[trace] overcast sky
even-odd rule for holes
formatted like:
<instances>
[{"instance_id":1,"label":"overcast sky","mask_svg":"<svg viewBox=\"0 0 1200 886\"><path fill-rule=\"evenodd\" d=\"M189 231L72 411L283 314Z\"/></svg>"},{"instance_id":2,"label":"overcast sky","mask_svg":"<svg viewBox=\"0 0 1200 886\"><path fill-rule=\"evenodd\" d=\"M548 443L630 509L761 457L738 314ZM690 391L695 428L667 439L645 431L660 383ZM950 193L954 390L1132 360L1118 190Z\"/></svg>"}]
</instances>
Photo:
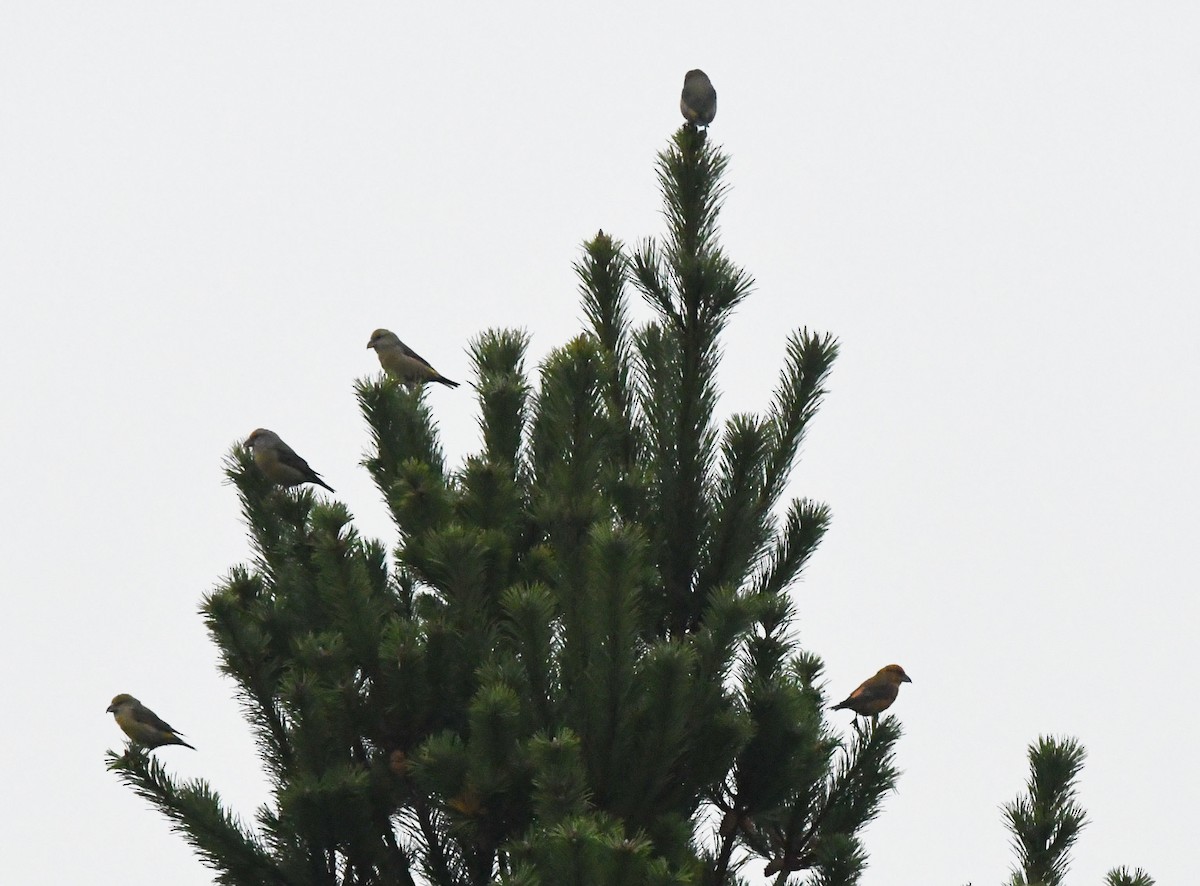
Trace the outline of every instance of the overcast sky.
<instances>
[{"instance_id":1,"label":"overcast sky","mask_svg":"<svg viewBox=\"0 0 1200 886\"><path fill-rule=\"evenodd\" d=\"M1041 734L1076 736L1089 751L1079 797L1090 814L1068 882L1095 885L1113 865L1143 865L1163 886L1195 877L1196 682L1200 287L1200 7L1178 2L964 2L534 4L372 3L7 3L0 6L0 322L4 423L0 646L6 683L2 852L11 883L210 884L211 876L164 820L105 770L103 752L123 739L105 708L114 693L132 692L189 735L199 752L171 747L157 753L179 777L205 777L247 821L267 796L254 746L197 611L201 596L249 552L234 490L221 481L227 447L259 425L276 430L336 487L367 536L395 539L361 459L369 438L351 392L354 379L378 369L365 341L376 326L391 327L449 377L469 381L465 343L490 325L529 329L534 363L581 326L572 262L598 227L629 243L662 231L653 160L679 124L678 93L687 68L705 68L720 94L711 137L731 155L723 245L758 283L728 327L721 413L766 407L793 327L834 332L844 348L791 490L829 503L834 525L797 590L801 640L826 661L832 697L894 660L913 676L894 709L904 724L898 789L867 833L867 886L1000 884L1013 861L999 808L1023 787L1027 745ZM471 389L430 391L453 463L480 445Z\"/></svg>"}]
</instances>

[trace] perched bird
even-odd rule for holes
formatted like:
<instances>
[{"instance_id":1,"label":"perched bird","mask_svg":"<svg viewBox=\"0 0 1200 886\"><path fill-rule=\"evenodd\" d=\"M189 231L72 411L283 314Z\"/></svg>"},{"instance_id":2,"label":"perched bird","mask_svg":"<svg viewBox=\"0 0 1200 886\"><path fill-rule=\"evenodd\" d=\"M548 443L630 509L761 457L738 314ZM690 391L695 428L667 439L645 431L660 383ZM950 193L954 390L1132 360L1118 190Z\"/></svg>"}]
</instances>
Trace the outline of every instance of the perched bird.
<instances>
[{"instance_id":1,"label":"perched bird","mask_svg":"<svg viewBox=\"0 0 1200 886\"><path fill-rule=\"evenodd\" d=\"M129 738L138 745L151 749L166 745L182 745L195 750L194 746L183 740L177 731L131 695L122 693L114 697L106 712L113 713L118 725Z\"/></svg>"},{"instance_id":2,"label":"perched bird","mask_svg":"<svg viewBox=\"0 0 1200 886\"><path fill-rule=\"evenodd\" d=\"M388 330L380 328L373 332L367 345L368 349L374 349L384 370L408 386L418 385L433 381L444 384L452 388L457 387L458 383L448 379L436 371L427 361L405 345L395 334Z\"/></svg>"},{"instance_id":3,"label":"perched bird","mask_svg":"<svg viewBox=\"0 0 1200 886\"><path fill-rule=\"evenodd\" d=\"M323 481L307 462L270 430L259 428L252 432L245 442L246 447L252 449L255 464L268 479L280 486L290 487L305 483L314 483L332 492L336 491Z\"/></svg>"},{"instance_id":4,"label":"perched bird","mask_svg":"<svg viewBox=\"0 0 1200 886\"><path fill-rule=\"evenodd\" d=\"M694 69L686 73L680 101L680 108L685 119L696 126L707 127L715 117L717 101L716 92L709 78L702 70Z\"/></svg>"},{"instance_id":5,"label":"perched bird","mask_svg":"<svg viewBox=\"0 0 1200 886\"><path fill-rule=\"evenodd\" d=\"M764 876L771 877L783 871L790 872L798 871L810 866L812 862L811 853L802 858L794 853L789 852L773 859L765 868L763 872Z\"/></svg>"},{"instance_id":6,"label":"perched bird","mask_svg":"<svg viewBox=\"0 0 1200 886\"><path fill-rule=\"evenodd\" d=\"M877 715L888 708L897 698L899 687L902 682L912 682L900 665L890 664L862 683L843 701L831 708L831 710L848 709L859 715Z\"/></svg>"}]
</instances>

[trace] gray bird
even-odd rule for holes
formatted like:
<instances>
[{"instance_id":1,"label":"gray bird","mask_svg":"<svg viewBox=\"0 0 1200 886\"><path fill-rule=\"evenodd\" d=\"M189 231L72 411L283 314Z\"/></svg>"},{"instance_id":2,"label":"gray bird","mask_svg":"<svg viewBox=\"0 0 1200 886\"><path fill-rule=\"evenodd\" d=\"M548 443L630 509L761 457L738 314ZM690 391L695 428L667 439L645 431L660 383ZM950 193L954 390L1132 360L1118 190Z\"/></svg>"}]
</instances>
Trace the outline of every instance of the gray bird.
<instances>
[{"instance_id":1,"label":"gray bird","mask_svg":"<svg viewBox=\"0 0 1200 886\"><path fill-rule=\"evenodd\" d=\"M717 94L709 78L702 70L694 69L686 73L680 101L680 109L686 120L699 127L707 127L715 117L717 102Z\"/></svg>"},{"instance_id":2,"label":"gray bird","mask_svg":"<svg viewBox=\"0 0 1200 886\"><path fill-rule=\"evenodd\" d=\"M373 332L367 345L367 349L374 349L381 365L386 372L408 386L420 385L429 382L437 382L453 388L458 386L457 382L450 380L439 373L425 360L409 348L393 333L386 329L380 328Z\"/></svg>"},{"instance_id":3,"label":"gray bird","mask_svg":"<svg viewBox=\"0 0 1200 886\"><path fill-rule=\"evenodd\" d=\"M195 749L192 745L182 739L177 731L129 694L122 693L115 696L106 711L113 714L118 725L132 741L144 747L151 749L167 745L180 745Z\"/></svg>"},{"instance_id":4,"label":"gray bird","mask_svg":"<svg viewBox=\"0 0 1200 886\"><path fill-rule=\"evenodd\" d=\"M293 450L275 432L259 427L247 439L245 445L252 450L255 464L264 475L275 484L285 487L290 487L305 483L313 483L321 486L331 492L336 491L323 481L307 462Z\"/></svg>"}]
</instances>

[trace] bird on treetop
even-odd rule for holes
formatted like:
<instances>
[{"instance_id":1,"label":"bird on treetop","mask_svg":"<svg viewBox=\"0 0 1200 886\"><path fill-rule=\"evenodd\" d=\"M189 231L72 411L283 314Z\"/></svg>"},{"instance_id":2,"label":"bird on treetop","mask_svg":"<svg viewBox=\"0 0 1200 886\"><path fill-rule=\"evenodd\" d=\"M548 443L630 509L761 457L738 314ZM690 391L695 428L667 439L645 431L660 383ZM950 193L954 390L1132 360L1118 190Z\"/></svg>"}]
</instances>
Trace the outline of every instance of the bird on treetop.
<instances>
[{"instance_id":1,"label":"bird on treetop","mask_svg":"<svg viewBox=\"0 0 1200 886\"><path fill-rule=\"evenodd\" d=\"M283 487L291 487L305 483L313 483L321 486L331 492L335 491L309 465L306 460L301 457L274 432L260 427L250 434L244 445L252 451L254 462L261 472L272 482Z\"/></svg>"},{"instance_id":2,"label":"bird on treetop","mask_svg":"<svg viewBox=\"0 0 1200 886\"><path fill-rule=\"evenodd\" d=\"M904 682L912 682L902 667L896 664L890 664L881 669L874 675L863 682L844 700L830 710L848 709L859 715L868 716L876 716L889 707L897 698L900 684Z\"/></svg>"},{"instance_id":3,"label":"bird on treetop","mask_svg":"<svg viewBox=\"0 0 1200 886\"><path fill-rule=\"evenodd\" d=\"M707 127L715 117L717 101L716 92L709 78L702 70L694 69L686 73L680 101L680 109L685 119L690 123L699 127Z\"/></svg>"},{"instance_id":4,"label":"bird on treetop","mask_svg":"<svg viewBox=\"0 0 1200 886\"><path fill-rule=\"evenodd\" d=\"M430 382L437 382L453 388L460 384L443 376L427 361L407 346L392 332L386 329L381 328L374 330L366 348L375 350L380 363L385 371L409 387Z\"/></svg>"},{"instance_id":5,"label":"bird on treetop","mask_svg":"<svg viewBox=\"0 0 1200 886\"><path fill-rule=\"evenodd\" d=\"M183 740L177 731L131 695L123 693L115 696L106 710L113 714L118 725L131 741L146 748L151 749L167 745L181 745L195 750L194 746Z\"/></svg>"}]
</instances>

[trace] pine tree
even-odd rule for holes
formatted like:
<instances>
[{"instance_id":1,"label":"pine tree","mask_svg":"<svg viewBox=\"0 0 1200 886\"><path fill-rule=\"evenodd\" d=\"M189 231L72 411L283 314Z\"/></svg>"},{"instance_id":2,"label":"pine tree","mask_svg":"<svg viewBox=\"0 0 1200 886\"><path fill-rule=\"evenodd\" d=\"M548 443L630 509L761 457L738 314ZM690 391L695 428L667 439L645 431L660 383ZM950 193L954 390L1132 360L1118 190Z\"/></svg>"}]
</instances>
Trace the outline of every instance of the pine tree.
<instances>
[{"instance_id":1,"label":"pine tree","mask_svg":"<svg viewBox=\"0 0 1200 886\"><path fill-rule=\"evenodd\" d=\"M255 735L273 792L251 829L204 782L177 783L154 759L134 749L109 761L120 777L169 817L224 884L621 884L734 884L746 864L763 865L782 883L854 884L867 861L858 836L896 780L897 720L886 715L844 739L825 722L821 659L797 645L791 588L828 527L829 510L815 501L781 501L801 442L821 401L838 345L829 335L795 332L769 408L716 423L721 333L753 283L720 249L717 224L727 159L699 130L684 125L658 160L666 233L631 250L601 231L577 264L586 323L582 333L547 356L531 381L524 333L491 329L471 342L483 449L449 467L426 396L380 376L355 387L374 445L366 466L388 507L398 535L393 547L359 536L343 504L271 487L238 448L226 460L252 540L253 563L235 568L203 602L203 615ZM631 290L650 306L652 321L637 326L630 317Z\"/></svg>"},{"instance_id":2,"label":"pine tree","mask_svg":"<svg viewBox=\"0 0 1200 886\"><path fill-rule=\"evenodd\" d=\"M1077 798L1077 780L1086 757L1086 750L1076 739L1042 737L1027 750L1031 769L1025 792L1004 807L1004 817L1012 837L1018 864L1009 882L1010 886L1062 886L1070 861L1070 851L1087 822L1087 816ZM1154 886L1154 880L1140 868L1132 872L1121 866L1108 872L1105 881L1106 886Z\"/></svg>"}]
</instances>

